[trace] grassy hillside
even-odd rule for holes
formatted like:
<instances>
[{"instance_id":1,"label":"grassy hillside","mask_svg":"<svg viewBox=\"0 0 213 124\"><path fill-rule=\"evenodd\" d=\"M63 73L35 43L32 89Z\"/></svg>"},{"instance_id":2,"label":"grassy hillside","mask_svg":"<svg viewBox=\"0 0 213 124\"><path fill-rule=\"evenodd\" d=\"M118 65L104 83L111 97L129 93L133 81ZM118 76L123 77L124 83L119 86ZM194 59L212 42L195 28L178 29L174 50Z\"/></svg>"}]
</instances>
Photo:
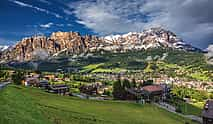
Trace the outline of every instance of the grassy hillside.
<instances>
[{"instance_id":1,"label":"grassy hillside","mask_svg":"<svg viewBox=\"0 0 213 124\"><path fill-rule=\"evenodd\" d=\"M157 107L153 105L141 105L132 103L109 101L97 101L83 100L66 96L65 97L46 93L38 89L30 88L26 88L18 86L11 85L6 88L0 91L0 123L3 124L52 124L50 123L57 124L131 124L129 123L136 124L184 124L184 120L183 118L168 112ZM194 124L188 120L187 120L190 124Z\"/></svg>"}]
</instances>

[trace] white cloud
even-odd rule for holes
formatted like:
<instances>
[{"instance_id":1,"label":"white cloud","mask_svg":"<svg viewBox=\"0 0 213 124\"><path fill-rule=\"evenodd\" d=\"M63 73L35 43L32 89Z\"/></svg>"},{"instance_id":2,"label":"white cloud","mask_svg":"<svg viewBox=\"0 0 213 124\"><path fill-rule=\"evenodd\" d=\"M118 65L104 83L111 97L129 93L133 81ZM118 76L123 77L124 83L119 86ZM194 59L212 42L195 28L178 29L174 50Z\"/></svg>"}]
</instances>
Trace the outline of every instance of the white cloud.
<instances>
[{"instance_id":1,"label":"white cloud","mask_svg":"<svg viewBox=\"0 0 213 124\"><path fill-rule=\"evenodd\" d=\"M206 55L208 62L208 63L213 64L213 44L210 44L207 49L207 53L208 52Z\"/></svg>"},{"instance_id":2,"label":"white cloud","mask_svg":"<svg viewBox=\"0 0 213 124\"><path fill-rule=\"evenodd\" d=\"M45 0L37 0L43 3L50 4L51 4L49 1Z\"/></svg>"},{"instance_id":3,"label":"white cloud","mask_svg":"<svg viewBox=\"0 0 213 124\"><path fill-rule=\"evenodd\" d=\"M56 26L60 27L64 27L64 24L56 24Z\"/></svg>"},{"instance_id":4,"label":"white cloud","mask_svg":"<svg viewBox=\"0 0 213 124\"><path fill-rule=\"evenodd\" d=\"M64 27L66 26L70 27L74 25L70 24L63 24L59 23L55 24L51 22L44 24L40 24L39 26L37 25L31 25L28 27L33 27L38 28L36 27L47 28L51 28L53 26L60 27Z\"/></svg>"},{"instance_id":5,"label":"white cloud","mask_svg":"<svg viewBox=\"0 0 213 124\"><path fill-rule=\"evenodd\" d=\"M108 4L102 1L98 1L94 3L86 2L77 3L77 5L72 3L70 6L71 8L75 8L74 15L75 13L79 20L77 20L77 22L86 26L89 28L93 29L96 32L100 34L122 33L124 33L130 31L140 31L143 27L144 23L142 22L138 22L130 20L132 19L127 19L127 13L130 13L130 11L124 11L125 7L127 10L128 5L126 5L124 4L128 2L123 1L123 9L117 9L117 12L114 5L120 5L113 1ZM132 3L132 6L134 6L134 3Z\"/></svg>"},{"instance_id":6,"label":"white cloud","mask_svg":"<svg viewBox=\"0 0 213 124\"><path fill-rule=\"evenodd\" d=\"M213 44L210 44L207 49L207 51L213 53ZM212 55L213 55L213 54L212 53Z\"/></svg>"},{"instance_id":7,"label":"white cloud","mask_svg":"<svg viewBox=\"0 0 213 124\"><path fill-rule=\"evenodd\" d=\"M67 15L72 15L73 13L73 12L67 9L63 9L64 13L69 14Z\"/></svg>"},{"instance_id":8,"label":"white cloud","mask_svg":"<svg viewBox=\"0 0 213 124\"><path fill-rule=\"evenodd\" d=\"M161 26L175 32L185 40L188 41L194 45L200 47L204 47L212 41L213 37L213 15L209 12L213 12L213 1L209 0L154 0L130 0L126 1L122 0L96 0L94 1L82 1L73 3L73 2L68 5L71 9L74 9L74 14L79 19L75 22L82 24L100 34L105 34L103 35L114 33L124 33L132 31L141 31L141 29L148 28L156 26Z\"/></svg>"},{"instance_id":9,"label":"white cloud","mask_svg":"<svg viewBox=\"0 0 213 124\"><path fill-rule=\"evenodd\" d=\"M72 27L74 25L70 24L67 24L68 27Z\"/></svg>"},{"instance_id":10,"label":"white cloud","mask_svg":"<svg viewBox=\"0 0 213 124\"><path fill-rule=\"evenodd\" d=\"M53 25L55 25L51 22L50 22L46 24L41 24L40 27L43 28L49 28Z\"/></svg>"},{"instance_id":11,"label":"white cloud","mask_svg":"<svg viewBox=\"0 0 213 124\"><path fill-rule=\"evenodd\" d=\"M55 16L57 18L64 18L62 16L58 14L45 9L37 7L38 6L35 6L22 2L16 0L12 1L14 0L9 0L9 1L14 3L22 7L26 7L34 9L38 11L46 13L46 14Z\"/></svg>"},{"instance_id":12,"label":"white cloud","mask_svg":"<svg viewBox=\"0 0 213 124\"><path fill-rule=\"evenodd\" d=\"M18 1L11 1L21 6L26 7L32 7L32 5L26 4L22 2Z\"/></svg>"}]
</instances>

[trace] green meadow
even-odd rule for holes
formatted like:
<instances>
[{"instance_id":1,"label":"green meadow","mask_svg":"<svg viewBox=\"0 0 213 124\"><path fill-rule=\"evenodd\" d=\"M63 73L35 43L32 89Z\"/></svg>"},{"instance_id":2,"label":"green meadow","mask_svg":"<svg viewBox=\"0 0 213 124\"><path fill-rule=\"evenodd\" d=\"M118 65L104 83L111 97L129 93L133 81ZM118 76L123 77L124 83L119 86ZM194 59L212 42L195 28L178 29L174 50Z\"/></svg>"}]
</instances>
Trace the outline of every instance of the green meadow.
<instances>
[{"instance_id":1,"label":"green meadow","mask_svg":"<svg viewBox=\"0 0 213 124\"><path fill-rule=\"evenodd\" d=\"M54 94L50 94L43 91L39 89L33 88L28 88L14 85L10 85L0 91L0 124L131 124L183 124L186 122L193 124L195 123L190 121L172 113L166 111L151 104L147 104L143 105L134 103L117 101L96 101L79 99L74 97L66 96L61 96Z\"/></svg>"}]
</instances>

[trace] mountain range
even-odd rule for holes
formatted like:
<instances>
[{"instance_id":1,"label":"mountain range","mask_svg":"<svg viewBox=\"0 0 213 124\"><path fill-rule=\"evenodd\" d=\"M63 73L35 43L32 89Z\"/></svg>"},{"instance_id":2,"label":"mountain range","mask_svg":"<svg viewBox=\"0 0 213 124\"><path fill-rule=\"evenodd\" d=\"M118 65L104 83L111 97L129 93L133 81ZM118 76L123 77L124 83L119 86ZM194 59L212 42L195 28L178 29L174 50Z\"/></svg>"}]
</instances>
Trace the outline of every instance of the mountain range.
<instances>
[{"instance_id":1,"label":"mountain range","mask_svg":"<svg viewBox=\"0 0 213 124\"><path fill-rule=\"evenodd\" d=\"M38 58L38 56L47 57L60 55L58 54L62 53L68 55L78 54L86 52L109 51L114 53L131 51L144 50L155 48L167 48L178 49L186 51L201 51L201 50L190 45L185 42L180 38L177 37L173 32L166 30L162 28L152 28L141 32L130 32L126 34L120 35L111 35L103 37L99 37L91 35L82 36L77 32L54 32L48 37L43 35L41 36L35 36L24 38L15 45L11 47L4 46L0 47L1 54L0 55L1 63L3 62L16 61L21 62L33 60Z\"/></svg>"}]
</instances>

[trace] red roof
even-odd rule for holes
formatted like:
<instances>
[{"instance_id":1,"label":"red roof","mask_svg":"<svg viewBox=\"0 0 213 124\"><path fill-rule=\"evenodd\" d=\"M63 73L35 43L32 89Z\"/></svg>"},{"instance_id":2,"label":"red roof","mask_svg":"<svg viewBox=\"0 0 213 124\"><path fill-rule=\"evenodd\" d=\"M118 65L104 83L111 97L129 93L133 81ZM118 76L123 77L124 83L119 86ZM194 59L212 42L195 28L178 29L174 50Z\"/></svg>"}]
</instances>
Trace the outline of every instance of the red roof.
<instances>
[{"instance_id":1,"label":"red roof","mask_svg":"<svg viewBox=\"0 0 213 124\"><path fill-rule=\"evenodd\" d=\"M147 85L149 86L145 86L144 85L143 90L150 92L154 92L163 91L163 88L159 85Z\"/></svg>"}]
</instances>

